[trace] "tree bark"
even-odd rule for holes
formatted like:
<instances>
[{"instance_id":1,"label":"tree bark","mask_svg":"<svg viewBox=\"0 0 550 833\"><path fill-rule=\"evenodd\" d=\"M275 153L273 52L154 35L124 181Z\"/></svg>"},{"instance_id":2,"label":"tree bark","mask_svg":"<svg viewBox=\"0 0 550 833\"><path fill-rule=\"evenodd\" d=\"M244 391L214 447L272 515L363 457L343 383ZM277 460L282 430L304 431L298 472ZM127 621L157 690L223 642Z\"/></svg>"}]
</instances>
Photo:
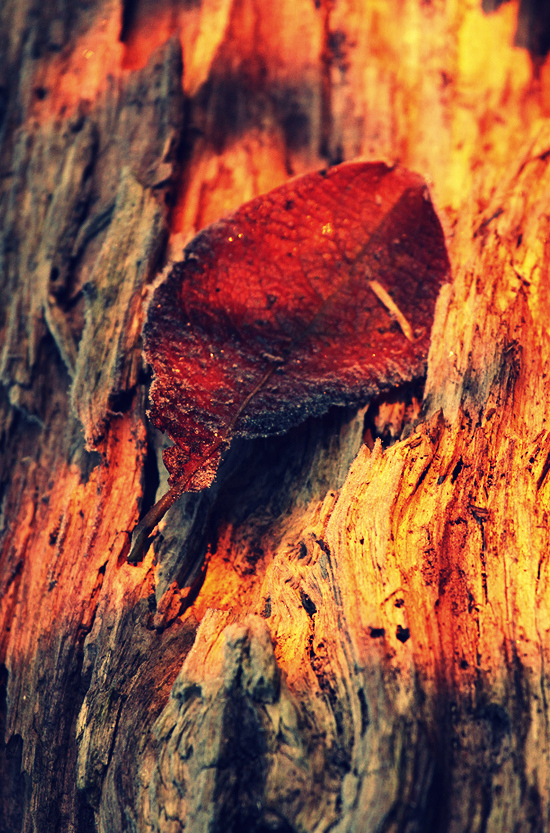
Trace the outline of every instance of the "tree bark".
<instances>
[{"instance_id":1,"label":"tree bark","mask_svg":"<svg viewBox=\"0 0 550 833\"><path fill-rule=\"evenodd\" d=\"M0 830L9 832L228 831L381 832L546 831L550 826L550 577L548 517L550 506L550 97L546 22L530 3L422 2L203 0L193 3L96 0L84 4L7 0L0 9L0 202L1 208L0 477ZM446 233L453 273L438 300L425 381L355 411L336 410L278 437L234 442L212 487L174 504L141 565L126 564L132 528L166 486L159 436L145 419L149 374L140 354L144 305L152 280L195 232L245 201L301 173L358 156L396 160L426 177ZM396 442L363 442L389 420Z\"/></svg>"}]
</instances>

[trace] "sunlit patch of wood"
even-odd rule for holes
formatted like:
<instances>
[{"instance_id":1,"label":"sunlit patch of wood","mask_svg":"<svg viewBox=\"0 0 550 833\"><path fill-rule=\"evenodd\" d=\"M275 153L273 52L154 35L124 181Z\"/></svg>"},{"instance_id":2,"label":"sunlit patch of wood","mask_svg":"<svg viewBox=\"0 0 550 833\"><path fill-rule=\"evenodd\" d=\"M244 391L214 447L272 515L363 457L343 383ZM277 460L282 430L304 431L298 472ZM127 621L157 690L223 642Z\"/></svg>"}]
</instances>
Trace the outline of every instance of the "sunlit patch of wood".
<instances>
[{"instance_id":1,"label":"sunlit patch of wood","mask_svg":"<svg viewBox=\"0 0 550 833\"><path fill-rule=\"evenodd\" d=\"M130 71L136 71L146 66L155 50L181 29L181 23L178 19L178 15L169 3L159 2L152 4L144 3L126 4L129 10L128 20L123 18L120 39L123 44L122 69Z\"/></svg>"},{"instance_id":2,"label":"sunlit patch of wood","mask_svg":"<svg viewBox=\"0 0 550 833\"><path fill-rule=\"evenodd\" d=\"M119 15L115 11L109 16L104 15L93 21L87 30L79 34L59 51L43 56L37 61L32 80L32 87L29 91L30 115L41 123L53 118L69 118L77 114L80 107L84 112L93 105L101 94L105 92L110 78L117 77L120 73L123 50L119 41L120 23Z\"/></svg>"},{"instance_id":3,"label":"sunlit patch of wood","mask_svg":"<svg viewBox=\"0 0 550 833\"><path fill-rule=\"evenodd\" d=\"M237 142L229 144L220 155L199 143L195 149L193 162L189 167L172 214L171 229L174 239L172 243L175 259L179 259L183 246L195 232L235 210L244 202L285 182L288 178L285 166L285 151L281 136L263 136L255 128ZM255 159L254 165L248 165L247 160Z\"/></svg>"}]
</instances>

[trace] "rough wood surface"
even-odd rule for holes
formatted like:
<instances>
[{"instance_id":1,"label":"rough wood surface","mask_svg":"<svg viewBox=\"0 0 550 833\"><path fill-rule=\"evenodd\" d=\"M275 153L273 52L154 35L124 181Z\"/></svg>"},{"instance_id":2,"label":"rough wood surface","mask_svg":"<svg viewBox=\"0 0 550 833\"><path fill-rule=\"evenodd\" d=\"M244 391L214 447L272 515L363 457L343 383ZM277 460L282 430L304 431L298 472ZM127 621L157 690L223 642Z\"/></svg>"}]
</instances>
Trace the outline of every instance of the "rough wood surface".
<instances>
[{"instance_id":1,"label":"rough wood surface","mask_svg":"<svg viewBox=\"0 0 550 833\"><path fill-rule=\"evenodd\" d=\"M550 825L550 578L548 524L550 493L549 337L550 95L543 32L529 2L517 3L440 2L203 0L197 3L96 1L85 4L8 0L0 6L0 488L0 829L8 832L235 831L374 831L546 831ZM148 378L139 350L143 299L157 271L198 228L289 177L353 156L394 159L427 177L447 233L454 279L439 298L422 409L414 408L419 389L404 392L416 418L393 445L363 443L365 419L373 431L372 412L331 412L280 437L235 443L211 489L178 502L140 567L125 564L131 528L165 485L158 438L144 419Z\"/></svg>"}]
</instances>

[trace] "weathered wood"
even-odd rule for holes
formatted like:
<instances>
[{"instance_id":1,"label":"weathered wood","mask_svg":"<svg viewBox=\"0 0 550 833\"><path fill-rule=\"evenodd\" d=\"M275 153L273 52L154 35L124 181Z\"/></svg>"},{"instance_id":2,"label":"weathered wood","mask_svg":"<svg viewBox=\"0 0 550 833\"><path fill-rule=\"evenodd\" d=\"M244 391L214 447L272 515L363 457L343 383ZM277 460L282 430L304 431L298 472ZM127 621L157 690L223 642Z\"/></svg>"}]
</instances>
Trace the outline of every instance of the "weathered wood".
<instances>
[{"instance_id":1,"label":"weathered wood","mask_svg":"<svg viewBox=\"0 0 550 833\"><path fill-rule=\"evenodd\" d=\"M120 3L115 0L59 5L9 0L0 7L1 136L0 481L2 489L0 590L0 829L8 831L395 831L545 831L550 824L549 664L550 660L549 489L549 290L550 140L547 69L514 44L518 3L503 4L491 15L470 2L282 2ZM357 155L395 159L427 176L447 233L454 279L439 298L422 409L396 444L363 445L364 413L333 412L277 438L235 443L211 489L175 504L141 566L126 565L130 530L165 484L158 437L145 423L147 374L140 357L141 306L157 270L202 225L293 175ZM543 34L528 32L529 4L523 3L518 43L544 43Z\"/></svg>"}]
</instances>

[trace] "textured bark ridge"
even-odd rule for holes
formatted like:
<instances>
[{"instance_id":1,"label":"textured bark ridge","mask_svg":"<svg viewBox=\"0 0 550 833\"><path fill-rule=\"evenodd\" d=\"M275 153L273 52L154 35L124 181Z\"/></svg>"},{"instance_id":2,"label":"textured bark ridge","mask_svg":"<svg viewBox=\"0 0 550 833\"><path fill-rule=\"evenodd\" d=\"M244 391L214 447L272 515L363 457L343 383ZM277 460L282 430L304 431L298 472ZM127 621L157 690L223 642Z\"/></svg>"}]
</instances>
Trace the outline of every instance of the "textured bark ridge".
<instances>
[{"instance_id":1,"label":"textured bark ridge","mask_svg":"<svg viewBox=\"0 0 550 833\"><path fill-rule=\"evenodd\" d=\"M549 331L550 99L544 28L530 3L334 2L169 2L98 0L85 4L8 0L0 6L0 684L0 829L2 833L229 832L450 833L544 832L550 828L550 657L550 367ZM272 438L235 439L210 488L174 504L139 567L127 564L130 530L166 488L160 440L144 416L150 378L142 357L143 304L154 277L202 228L290 178L358 157L398 163L426 179L446 236L453 277L437 300L424 388L408 386L357 409L334 408Z\"/></svg>"}]
</instances>

